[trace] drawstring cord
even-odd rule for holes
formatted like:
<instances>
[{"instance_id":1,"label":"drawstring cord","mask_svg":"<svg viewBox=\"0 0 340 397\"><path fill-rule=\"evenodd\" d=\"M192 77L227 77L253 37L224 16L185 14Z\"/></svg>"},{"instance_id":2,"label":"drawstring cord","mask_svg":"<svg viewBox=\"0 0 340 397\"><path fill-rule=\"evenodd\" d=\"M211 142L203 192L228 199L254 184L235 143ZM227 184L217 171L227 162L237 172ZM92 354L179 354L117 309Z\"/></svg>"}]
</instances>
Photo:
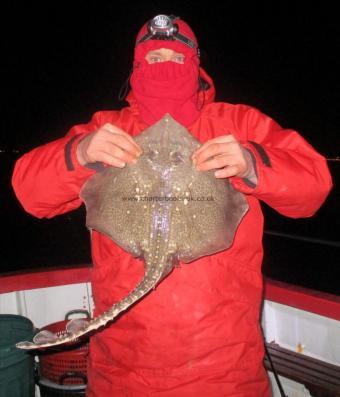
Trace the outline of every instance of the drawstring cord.
<instances>
[{"instance_id":1,"label":"drawstring cord","mask_svg":"<svg viewBox=\"0 0 340 397\"><path fill-rule=\"evenodd\" d=\"M118 95L118 99L120 102L124 100L126 97L128 93L130 86L130 79L132 74L133 68L131 68L127 78L126 79L123 83L119 91Z\"/></svg>"}]
</instances>

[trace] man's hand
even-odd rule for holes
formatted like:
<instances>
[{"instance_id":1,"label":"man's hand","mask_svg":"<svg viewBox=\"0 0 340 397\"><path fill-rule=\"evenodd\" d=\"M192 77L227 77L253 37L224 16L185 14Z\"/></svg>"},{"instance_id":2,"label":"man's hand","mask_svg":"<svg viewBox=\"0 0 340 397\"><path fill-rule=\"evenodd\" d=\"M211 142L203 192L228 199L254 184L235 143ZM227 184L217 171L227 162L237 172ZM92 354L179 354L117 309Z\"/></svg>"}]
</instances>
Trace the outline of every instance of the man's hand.
<instances>
[{"instance_id":1,"label":"man's hand","mask_svg":"<svg viewBox=\"0 0 340 397\"><path fill-rule=\"evenodd\" d=\"M198 170L204 171L216 169L215 177L220 178L225 178L235 176L243 178L250 178L255 184L257 180L253 164L250 153L244 148L232 134L229 135L220 136L206 142L193 154L192 159Z\"/></svg>"},{"instance_id":2,"label":"man's hand","mask_svg":"<svg viewBox=\"0 0 340 397\"><path fill-rule=\"evenodd\" d=\"M80 164L84 165L88 163L101 162L113 166L122 168L128 163L135 163L138 156L142 153L141 149L129 134L117 127L109 123L107 123L96 131L88 135L80 141L77 147L77 157Z\"/></svg>"}]
</instances>

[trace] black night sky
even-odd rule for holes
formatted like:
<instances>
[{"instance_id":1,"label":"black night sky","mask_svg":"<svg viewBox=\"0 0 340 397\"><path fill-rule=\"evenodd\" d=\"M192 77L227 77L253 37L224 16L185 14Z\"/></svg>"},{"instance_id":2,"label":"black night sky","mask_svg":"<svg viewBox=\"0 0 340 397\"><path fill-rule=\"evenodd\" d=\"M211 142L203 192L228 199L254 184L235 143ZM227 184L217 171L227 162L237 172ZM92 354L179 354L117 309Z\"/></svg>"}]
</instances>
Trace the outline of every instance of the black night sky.
<instances>
[{"instance_id":1,"label":"black night sky","mask_svg":"<svg viewBox=\"0 0 340 397\"><path fill-rule=\"evenodd\" d=\"M296 129L315 147L329 159L340 155L339 138L340 125L339 62L339 22L335 8L326 3L318 8L309 4L303 9L297 9L294 2L277 2L275 9L260 2L210 1L198 6L198 2L178 1L127 2L122 1L100 2L51 2L20 5L15 2L2 11L1 38L1 89L2 99L0 153L1 175L4 186L0 194L0 212L3 234L0 245L0 272L5 273L17 270L71 265L89 262L88 234L85 228L82 210L50 220L38 220L25 213L15 199L10 186L10 177L15 159L28 150L63 136L72 125L87 121L96 110L117 109L125 105L117 100L118 91L128 74L132 58L135 35L144 22L160 13L179 15L189 23L197 35L201 49L203 66L214 79L217 91L217 100L254 106L272 117L284 127ZM316 289L339 294L339 178L340 162L329 161L336 186L323 208L312 219L300 220L286 219L265 207L266 222L264 273L273 278Z\"/></svg>"}]
</instances>

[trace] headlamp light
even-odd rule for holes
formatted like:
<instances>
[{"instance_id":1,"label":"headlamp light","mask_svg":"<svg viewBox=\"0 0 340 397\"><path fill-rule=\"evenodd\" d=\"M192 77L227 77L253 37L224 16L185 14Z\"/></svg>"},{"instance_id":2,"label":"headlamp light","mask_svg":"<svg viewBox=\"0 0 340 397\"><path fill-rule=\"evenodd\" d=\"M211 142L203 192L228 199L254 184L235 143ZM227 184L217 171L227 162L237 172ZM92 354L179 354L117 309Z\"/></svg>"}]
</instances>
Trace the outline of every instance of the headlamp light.
<instances>
[{"instance_id":1,"label":"headlamp light","mask_svg":"<svg viewBox=\"0 0 340 397\"><path fill-rule=\"evenodd\" d=\"M180 33L178 26L175 22L178 17L172 16L162 15L158 15L151 19L148 23L148 33L139 39L136 44L137 45L145 41L151 40L176 40L194 49L197 48L196 44L192 40L185 36ZM197 51L199 53L198 48Z\"/></svg>"},{"instance_id":2,"label":"headlamp light","mask_svg":"<svg viewBox=\"0 0 340 397\"><path fill-rule=\"evenodd\" d=\"M165 36L169 37L174 35L174 34L178 33L178 25L172 22L176 21L176 17L163 15L158 15L148 22L148 32L152 34L154 36Z\"/></svg>"}]
</instances>

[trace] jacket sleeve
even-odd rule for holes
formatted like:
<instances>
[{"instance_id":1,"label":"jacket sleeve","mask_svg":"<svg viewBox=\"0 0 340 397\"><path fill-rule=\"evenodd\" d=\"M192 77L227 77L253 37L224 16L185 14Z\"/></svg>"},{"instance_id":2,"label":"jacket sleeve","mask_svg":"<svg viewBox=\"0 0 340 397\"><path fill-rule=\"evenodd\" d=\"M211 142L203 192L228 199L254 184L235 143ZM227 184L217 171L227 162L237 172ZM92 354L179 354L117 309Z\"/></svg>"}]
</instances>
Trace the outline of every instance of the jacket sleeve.
<instances>
[{"instance_id":1,"label":"jacket sleeve","mask_svg":"<svg viewBox=\"0 0 340 397\"><path fill-rule=\"evenodd\" d=\"M242 125L247 131L247 141L241 143L251 152L255 163L258 182L256 186L249 181L238 178L233 178L232 183L235 188L247 194L251 194L285 216L295 218L312 216L324 202L332 186L332 182L326 159L321 155L294 130L283 129L272 119L254 108L248 108Z\"/></svg>"},{"instance_id":2,"label":"jacket sleeve","mask_svg":"<svg viewBox=\"0 0 340 397\"><path fill-rule=\"evenodd\" d=\"M94 131L100 127L100 112L97 112L89 123L74 126L65 137L36 148L27 153L17 160L12 177L12 183L16 196L26 211L39 218L49 218L69 211L75 209L81 205L81 201L78 195L81 187L88 177L94 173L93 170L82 166L78 163L76 155L76 149L78 141L85 135Z\"/></svg>"}]
</instances>

